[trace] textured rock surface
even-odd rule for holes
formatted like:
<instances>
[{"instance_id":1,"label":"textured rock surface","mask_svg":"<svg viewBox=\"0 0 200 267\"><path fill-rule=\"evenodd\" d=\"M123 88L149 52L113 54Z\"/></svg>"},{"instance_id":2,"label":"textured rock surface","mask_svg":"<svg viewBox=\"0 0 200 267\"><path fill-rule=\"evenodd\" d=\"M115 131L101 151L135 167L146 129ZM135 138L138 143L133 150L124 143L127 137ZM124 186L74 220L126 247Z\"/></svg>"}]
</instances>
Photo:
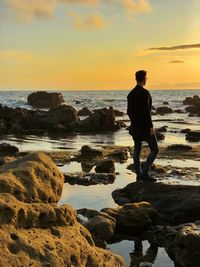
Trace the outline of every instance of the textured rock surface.
<instances>
[{"instance_id":1,"label":"textured rock surface","mask_svg":"<svg viewBox=\"0 0 200 267\"><path fill-rule=\"evenodd\" d=\"M169 113L173 113L173 110L169 107L164 106L162 107L158 107L156 110L157 113L161 115L168 114Z\"/></svg>"},{"instance_id":2,"label":"textured rock surface","mask_svg":"<svg viewBox=\"0 0 200 267\"><path fill-rule=\"evenodd\" d=\"M84 145L83 147L82 145L80 157L83 160L88 160L103 159L104 155L103 156L103 151L98 149L91 148L90 146Z\"/></svg>"},{"instance_id":3,"label":"textured rock surface","mask_svg":"<svg viewBox=\"0 0 200 267\"><path fill-rule=\"evenodd\" d=\"M125 188L113 191L112 195L114 199L117 204L137 202L138 201L148 201L157 210L158 214L158 221L167 224L175 224L194 221L199 219L200 199L200 186L174 185L158 183L131 183L125 187Z\"/></svg>"},{"instance_id":4,"label":"textured rock surface","mask_svg":"<svg viewBox=\"0 0 200 267\"><path fill-rule=\"evenodd\" d=\"M40 108L50 108L58 105L64 102L64 101L63 97L61 93L50 93L43 91L39 91L30 94L27 99L29 104L35 107Z\"/></svg>"},{"instance_id":5,"label":"textured rock surface","mask_svg":"<svg viewBox=\"0 0 200 267\"><path fill-rule=\"evenodd\" d=\"M49 266L53 267L80 266L104 266L108 267L113 266L125 266L122 258L95 246L92 238L88 230L77 221L76 213L70 205L64 205L59 207L55 202L59 200L64 179L63 175L46 155L39 153L34 153L24 157L2 165L0 169L0 242L0 267L32 266L45 267Z\"/></svg>"},{"instance_id":6,"label":"textured rock surface","mask_svg":"<svg viewBox=\"0 0 200 267\"><path fill-rule=\"evenodd\" d=\"M63 184L64 180L64 176L59 170L55 164L51 161L49 157L44 154L40 153L32 153L32 154L16 160L10 163L3 164L0 168L0 193L9 193L15 196L19 200L26 202L43 202L47 203L56 202L60 199Z\"/></svg>"},{"instance_id":7,"label":"textured rock surface","mask_svg":"<svg viewBox=\"0 0 200 267\"><path fill-rule=\"evenodd\" d=\"M95 171L98 173L113 173L115 172L115 168L114 161L110 159L105 159L107 160L100 161L95 168Z\"/></svg>"}]
</instances>

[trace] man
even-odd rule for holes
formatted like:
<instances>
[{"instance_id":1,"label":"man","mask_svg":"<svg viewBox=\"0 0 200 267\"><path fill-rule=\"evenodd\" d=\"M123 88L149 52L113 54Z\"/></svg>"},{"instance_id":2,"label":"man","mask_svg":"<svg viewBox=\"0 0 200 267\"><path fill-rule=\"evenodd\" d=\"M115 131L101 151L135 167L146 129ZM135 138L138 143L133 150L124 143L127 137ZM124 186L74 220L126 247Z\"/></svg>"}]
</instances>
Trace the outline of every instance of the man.
<instances>
[{"instance_id":1,"label":"man","mask_svg":"<svg viewBox=\"0 0 200 267\"><path fill-rule=\"evenodd\" d=\"M127 98L128 100L128 104L127 113L130 119L131 123L129 132L132 136L134 141L134 154L133 156L135 169L137 177L136 176L136 181L149 181L153 182L157 180L147 174L156 157L158 153L158 148L156 136L151 117L152 98L148 90L144 88L147 78L147 72L143 70L140 70L136 72L135 76L137 84L135 88L129 93ZM150 149L150 153L147 158L141 170L140 155L142 147L142 141L146 141Z\"/></svg>"}]
</instances>

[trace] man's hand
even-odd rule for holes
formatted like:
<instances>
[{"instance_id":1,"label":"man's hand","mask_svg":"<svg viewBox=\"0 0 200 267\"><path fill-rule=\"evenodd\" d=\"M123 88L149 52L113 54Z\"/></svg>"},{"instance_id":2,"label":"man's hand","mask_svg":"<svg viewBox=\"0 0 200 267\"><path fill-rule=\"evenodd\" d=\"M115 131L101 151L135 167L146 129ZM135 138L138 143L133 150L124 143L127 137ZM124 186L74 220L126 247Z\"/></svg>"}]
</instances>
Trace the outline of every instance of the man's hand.
<instances>
[{"instance_id":1,"label":"man's hand","mask_svg":"<svg viewBox=\"0 0 200 267\"><path fill-rule=\"evenodd\" d=\"M154 135L155 133L155 129L154 128L150 128L150 135Z\"/></svg>"}]
</instances>

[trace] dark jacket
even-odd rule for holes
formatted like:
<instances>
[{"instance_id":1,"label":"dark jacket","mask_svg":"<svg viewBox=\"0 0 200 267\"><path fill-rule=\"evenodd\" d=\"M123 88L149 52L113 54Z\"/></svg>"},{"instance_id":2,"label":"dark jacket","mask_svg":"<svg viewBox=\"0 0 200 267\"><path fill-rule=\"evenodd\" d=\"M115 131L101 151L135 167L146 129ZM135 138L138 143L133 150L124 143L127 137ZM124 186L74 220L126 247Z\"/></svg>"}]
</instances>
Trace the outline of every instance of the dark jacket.
<instances>
[{"instance_id":1,"label":"dark jacket","mask_svg":"<svg viewBox=\"0 0 200 267\"><path fill-rule=\"evenodd\" d=\"M152 99L150 94L148 90L145 89L141 86L137 85L128 95L127 99L128 101L127 113L130 119L131 123L130 129L129 132L134 138L138 138L142 140L144 140L150 136L150 130L153 126L151 115Z\"/></svg>"}]
</instances>

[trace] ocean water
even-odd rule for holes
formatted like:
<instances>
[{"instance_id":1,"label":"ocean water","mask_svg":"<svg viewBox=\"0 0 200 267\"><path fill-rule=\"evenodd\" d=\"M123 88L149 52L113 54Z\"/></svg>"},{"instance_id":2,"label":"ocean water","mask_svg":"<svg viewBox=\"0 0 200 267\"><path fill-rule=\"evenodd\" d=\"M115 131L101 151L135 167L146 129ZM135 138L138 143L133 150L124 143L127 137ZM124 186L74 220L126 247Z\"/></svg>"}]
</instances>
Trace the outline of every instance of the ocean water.
<instances>
[{"instance_id":1,"label":"ocean water","mask_svg":"<svg viewBox=\"0 0 200 267\"><path fill-rule=\"evenodd\" d=\"M100 147L103 145L108 145L133 146L132 138L128 134L127 130L124 128L116 132L103 134L69 134L64 137L54 139L48 136L15 136L11 135L2 137L0 142L7 142L17 146L22 151L49 151L70 150L79 151L82 145L89 145L93 147ZM111 196L112 191L117 188L121 188L135 180L135 174L126 168L128 164L133 163L131 157L126 164L115 163L116 172L119 173L114 183L109 185L97 185L88 187L77 185L64 184L62 196L60 204L68 203L76 209L85 208L90 208L99 210L106 207L117 207ZM126 114L127 96L129 91L59 91L63 94L66 104L71 105L78 110L86 106L91 110L100 108L113 106L113 108L124 112L124 117L118 117L115 119L124 120L129 126L128 117ZM189 128L193 130L200 130L200 117L189 117L186 112L181 114L175 113L163 116L155 114L152 118L154 123L154 127L157 128L164 126L168 126L168 130L165 134L165 140L158 145L183 144L188 144L193 146L199 144L196 142L190 143L185 139L185 135L180 132L181 129ZM200 90L152 90L151 93L153 100L153 107L163 106L163 101L169 101L169 106L173 109L181 109L184 111L185 107L182 102L187 96L200 95ZM33 108L27 104L27 96L32 92L28 91L9 92L0 91L0 104L11 107L19 107L31 109ZM125 240L115 244L109 245L108 249L124 257L127 266L134 267L134 241ZM166 252L163 248L159 248L153 266L156 267L172 267L175 265L168 256ZM158 161L159 164L164 165L168 164L180 166L198 167L199 162L192 160L178 160L163 159ZM73 162L60 167L61 171L65 172L82 171L80 163ZM145 255L149 245L147 241L143 241L143 254Z\"/></svg>"},{"instance_id":2,"label":"ocean water","mask_svg":"<svg viewBox=\"0 0 200 267\"><path fill-rule=\"evenodd\" d=\"M63 149L70 149L79 150L82 145L86 145L98 146L102 144L111 145L123 145L132 146L132 140L126 129L122 129L114 133L85 135L84 134L68 135L61 139L54 139L47 136L34 136L22 137L8 136L2 140L17 145L21 151L30 151L40 150L51 151ZM129 91L125 90L115 91L60 91L63 95L66 104L72 105L74 108L78 110L86 106L90 109L95 109L112 106L116 109L124 112L125 114L123 117L116 117L117 120L125 119L128 127L129 123L127 114L126 116L127 100L127 96ZM166 137L163 143L167 145L176 143L181 144L185 144L189 143L185 139L185 134L180 133L181 129L189 128L193 130L198 130L200 125L200 117L189 117L187 113L177 114L179 113L172 113L164 116L158 115L153 116L154 125L155 129L164 126L168 126L168 130L165 135ZM163 101L169 101L169 106L173 109L180 109L184 111L185 107L183 104L185 97L196 95L200 95L200 90L150 90L153 100L153 106L156 107L163 106ZM0 104L11 107L19 107L31 109L33 108L27 104L27 96L32 92L28 91L0 91ZM172 120L170 121L162 121L164 120Z\"/></svg>"}]
</instances>

